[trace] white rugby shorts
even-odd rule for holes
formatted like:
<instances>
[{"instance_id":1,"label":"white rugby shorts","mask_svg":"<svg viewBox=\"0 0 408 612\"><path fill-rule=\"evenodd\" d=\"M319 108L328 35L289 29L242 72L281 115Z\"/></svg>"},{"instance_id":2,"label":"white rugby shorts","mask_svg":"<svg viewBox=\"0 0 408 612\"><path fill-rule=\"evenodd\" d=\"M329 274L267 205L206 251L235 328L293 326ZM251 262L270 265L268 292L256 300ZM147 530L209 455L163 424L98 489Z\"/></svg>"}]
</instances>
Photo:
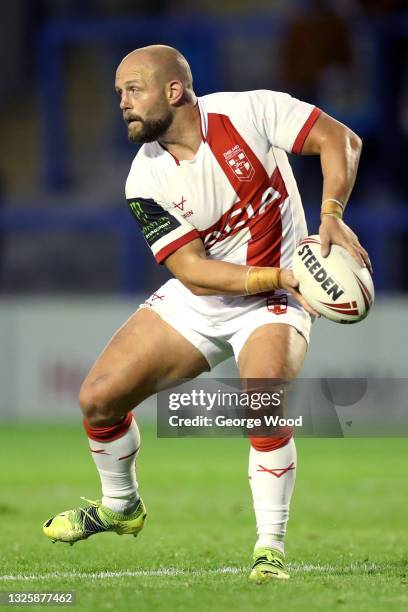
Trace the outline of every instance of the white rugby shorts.
<instances>
[{"instance_id":1,"label":"white rugby shorts","mask_svg":"<svg viewBox=\"0 0 408 612\"><path fill-rule=\"evenodd\" d=\"M311 320L310 316L293 297L282 291L277 291L272 295L240 296L195 296L179 280L171 279L142 304L140 308L150 308L188 340L203 354L207 361L210 369L232 356L238 361L239 353L254 330L268 323L283 323L293 326L305 339L309 343Z\"/></svg>"}]
</instances>

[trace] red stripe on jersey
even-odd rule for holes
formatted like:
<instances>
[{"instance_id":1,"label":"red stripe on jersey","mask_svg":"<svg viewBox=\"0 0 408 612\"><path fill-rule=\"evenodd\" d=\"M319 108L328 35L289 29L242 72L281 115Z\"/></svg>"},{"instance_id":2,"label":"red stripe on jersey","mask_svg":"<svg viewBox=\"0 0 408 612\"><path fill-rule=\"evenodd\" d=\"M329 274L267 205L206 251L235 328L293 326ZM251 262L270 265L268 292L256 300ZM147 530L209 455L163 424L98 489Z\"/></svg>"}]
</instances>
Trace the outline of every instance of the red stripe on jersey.
<instances>
[{"instance_id":1,"label":"red stripe on jersey","mask_svg":"<svg viewBox=\"0 0 408 612\"><path fill-rule=\"evenodd\" d=\"M161 248L155 256L156 260L159 264L163 262L166 258L178 249L193 240L201 237L198 231L194 229L169 244L165 245L162 249Z\"/></svg>"},{"instance_id":2,"label":"red stripe on jersey","mask_svg":"<svg viewBox=\"0 0 408 612\"><path fill-rule=\"evenodd\" d=\"M309 116L299 133L293 145L292 149L292 153L297 154L301 153L306 139L310 131L322 112L319 108L315 107Z\"/></svg>"},{"instance_id":3,"label":"red stripe on jersey","mask_svg":"<svg viewBox=\"0 0 408 612\"><path fill-rule=\"evenodd\" d=\"M254 224L251 224L251 238L248 244L247 263L254 266L266 266L279 267L280 263L282 234L282 227L281 214L279 205L287 198L287 191L282 177L277 167L269 180L269 184L272 189L271 195L272 199L276 193L280 196L267 208L263 214L256 215ZM259 210L262 210L263 205L262 201Z\"/></svg>"},{"instance_id":4,"label":"red stripe on jersey","mask_svg":"<svg viewBox=\"0 0 408 612\"><path fill-rule=\"evenodd\" d=\"M228 237L232 236L245 226L248 227L252 209L251 205L246 208L240 200L229 209L211 226L205 230L200 230L200 236L207 250L214 244Z\"/></svg>"},{"instance_id":5,"label":"red stripe on jersey","mask_svg":"<svg viewBox=\"0 0 408 612\"><path fill-rule=\"evenodd\" d=\"M264 167L254 152L241 136L227 116L209 112L208 120L207 143L239 199L214 225L199 233L207 249L217 242L233 235L244 228L249 229L251 235L247 247L247 263L251 265L279 267L282 235L281 215L279 206L287 197L286 186L277 167L270 178Z\"/></svg>"}]
</instances>

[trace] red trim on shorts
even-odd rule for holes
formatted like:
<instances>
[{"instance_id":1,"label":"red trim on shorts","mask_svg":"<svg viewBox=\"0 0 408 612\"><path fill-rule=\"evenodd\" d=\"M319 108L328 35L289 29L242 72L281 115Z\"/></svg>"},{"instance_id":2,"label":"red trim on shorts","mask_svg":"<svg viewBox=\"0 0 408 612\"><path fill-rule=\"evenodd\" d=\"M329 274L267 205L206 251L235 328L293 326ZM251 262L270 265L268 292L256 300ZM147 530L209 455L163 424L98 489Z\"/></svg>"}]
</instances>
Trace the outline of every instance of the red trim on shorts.
<instances>
[{"instance_id":1,"label":"red trim on shorts","mask_svg":"<svg viewBox=\"0 0 408 612\"><path fill-rule=\"evenodd\" d=\"M279 449L284 446L289 442L292 437L292 431L290 428L290 432L286 435L281 437L249 437L250 442L252 447L256 450L262 452L268 452Z\"/></svg>"},{"instance_id":2,"label":"red trim on shorts","mask_svg":"<svg viewBox=\"0 0 408 612\"><path fill-rule=\"evenodd\" d=\"M93 440L99 442L111 442L125 435L132 423L133 415L130 411L120 422L114 425L106 427L91 427L85 419L83 419L83 424L88 437Z\"/></svg>"},{"instance_id":3,"label":"red trim on shorts","mask_svg":"<svg viewBox=\"0 0 408 612\"><path fill-rule=\"evenodd\" d=\"M156 260L159 264L163 263L166 258L174 252L186 244L195 239L200 237L199 232L195 229L168 244L158 251L155 256Z\"/></svg>"},{"instance_id":4,"label":"red trim on shorts","mask_svg":"<svg viewBox=\"0 0 408 612\"><path fill-rule=\"evenodd\" d=\"M292 149L292 153L297 154L301 153L306 139L310 131L322 112L319 108L315 107L312 111L299 133L293 145Z\"/></svg>"},{"instance_id":5,"label":"red trim on shorts","mask_svg":"<svg viewBox=\"0 0 408 612\"><path fill-rule=\"evenodd\" d=\"M280 205L288 196L286 188L278 166L270 177L259 159L251 148L238 132L228 116L214 113L208 113L207 143L235 192L238 200L215 224L200 233L206 249L245 228L250 230L251 236L247 245L247 264L259 266L270 266L279 267L281 250L282 229ZM241 175L236 171L239 161L238 155L244 155L247 167ZM269 200L265 193L268 188L272 188ZM237 159L237 163L231 165L231 157ZM235 155L233 149L238 147Z\"/></svg>"}]
</instances>

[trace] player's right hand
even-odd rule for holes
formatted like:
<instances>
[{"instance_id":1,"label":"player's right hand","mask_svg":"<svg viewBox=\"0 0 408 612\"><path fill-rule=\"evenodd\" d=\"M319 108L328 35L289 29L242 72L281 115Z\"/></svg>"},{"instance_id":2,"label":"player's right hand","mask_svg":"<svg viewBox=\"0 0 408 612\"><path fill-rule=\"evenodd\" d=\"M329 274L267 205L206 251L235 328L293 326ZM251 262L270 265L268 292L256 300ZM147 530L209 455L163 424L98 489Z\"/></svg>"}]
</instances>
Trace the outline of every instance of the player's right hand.
<instances>
[{"instance_id":1,"label":"player's right hand","mask_svg":"<svg viewBox=\"0 0 408 612\"><path fill-rule=\"evenodd\" d=\"M280 276L280 282L281 288L293 296L297 301L309 314L313 316L320 317L320 314L311 307L299 291L299 282L294 276L292 271L285 269L281 269Z\"/></svg>"}]
</instances>

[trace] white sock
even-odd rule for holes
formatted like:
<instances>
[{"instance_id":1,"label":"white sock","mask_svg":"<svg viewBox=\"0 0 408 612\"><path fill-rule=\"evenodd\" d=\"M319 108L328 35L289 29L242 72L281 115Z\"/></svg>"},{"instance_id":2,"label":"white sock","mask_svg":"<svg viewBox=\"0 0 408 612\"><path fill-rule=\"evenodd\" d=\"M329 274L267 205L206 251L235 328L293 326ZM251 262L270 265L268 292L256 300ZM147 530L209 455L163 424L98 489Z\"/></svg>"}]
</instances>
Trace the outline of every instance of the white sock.
<instances>
[{"instance_id":1,"label":"white sock","mask_svg":"<svg viewBox=\"0 0 408 612\"><path fill-rule=\"evenodd\" d=\"M102 487L102 504L115 512L129 514L136 508L139 497L138 490L138 484L136 478L135 459L140 446L140 434L135 419L132 417L132 423L123 436L110 442L99 442L88 438L91 452L100 476Z\"/></svg>"},{"instance_id":2,"label":"white sock","mask_svg":"<svg viewBox=\"0 0 408 612\"><path fill-rule=\"evenodd\" d=\"M258 539L254 549L264 547L277 549L284 555L284 540L289 513L289 506L294 486L296 474L296 447L292 437L289 442L284 446L275 450L264 452L258 451L251 446L249 458L249 475L256 520Z\"/></svg>"}]
</instances>

